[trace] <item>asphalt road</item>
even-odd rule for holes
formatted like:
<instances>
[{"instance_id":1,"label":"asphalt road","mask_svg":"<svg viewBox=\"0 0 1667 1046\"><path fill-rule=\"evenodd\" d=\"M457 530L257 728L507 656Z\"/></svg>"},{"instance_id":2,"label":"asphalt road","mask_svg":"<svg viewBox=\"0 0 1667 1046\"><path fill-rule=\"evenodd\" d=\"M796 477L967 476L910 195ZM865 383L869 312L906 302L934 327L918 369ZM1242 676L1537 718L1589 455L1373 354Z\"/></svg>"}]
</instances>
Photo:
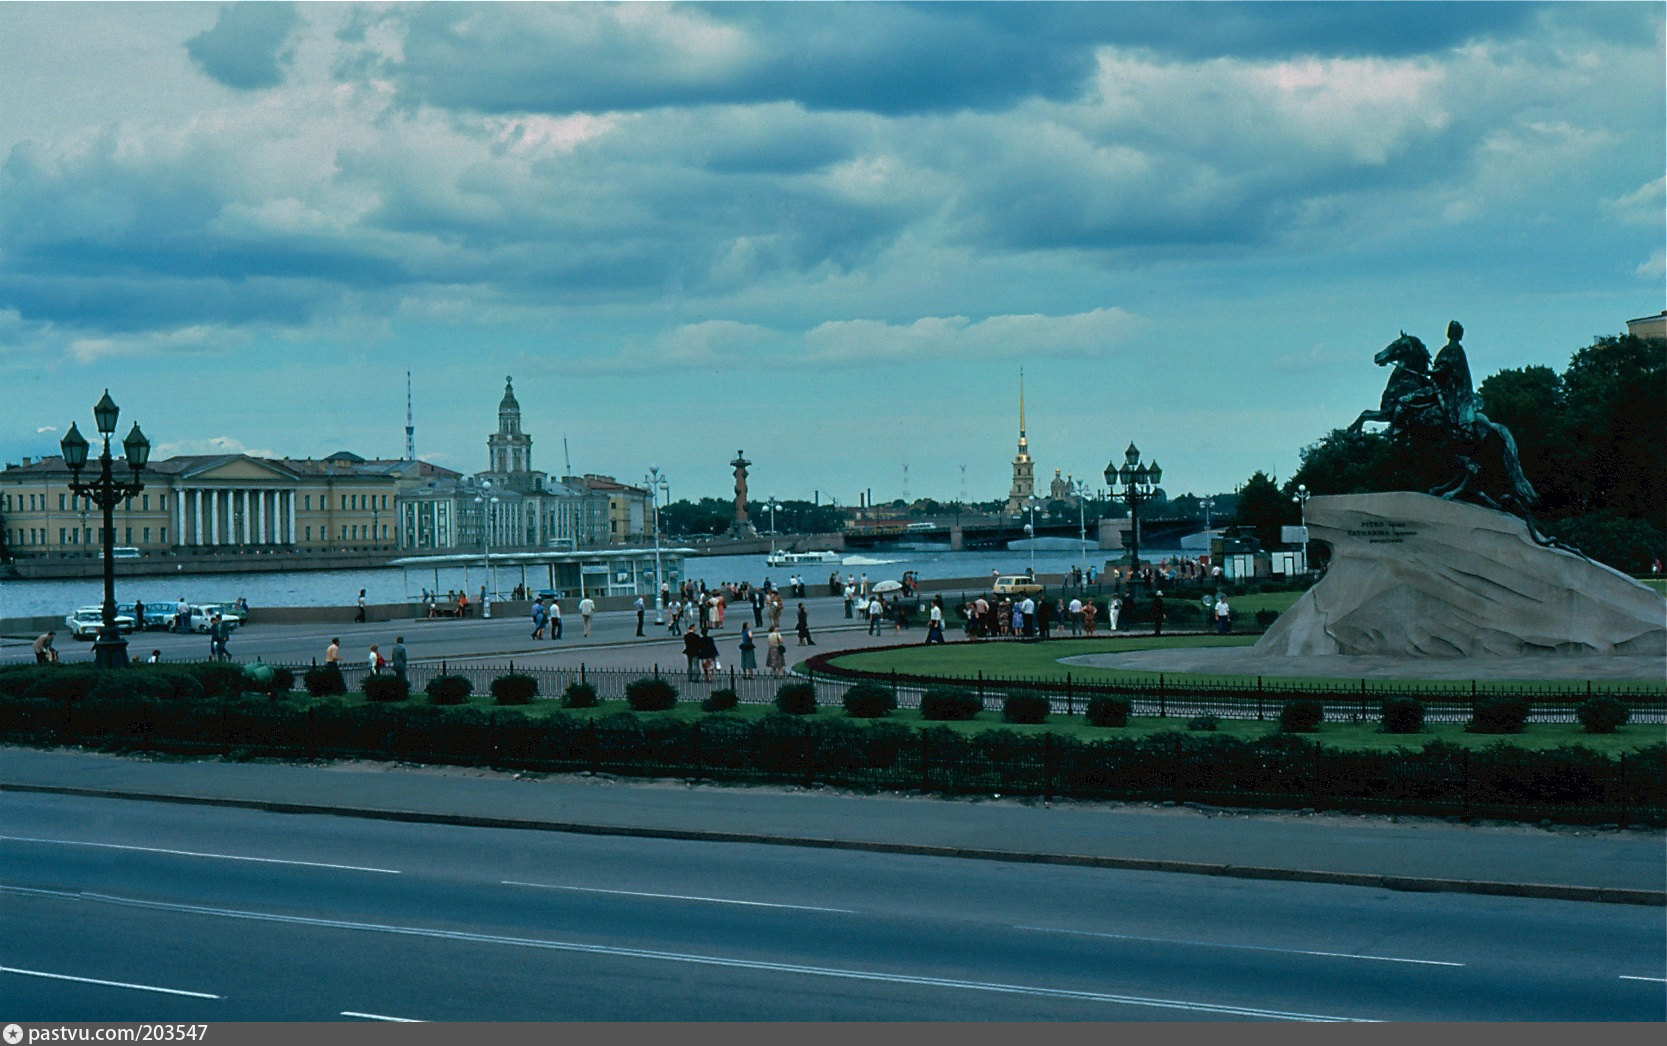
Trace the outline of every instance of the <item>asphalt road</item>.
<instances>
[{"instance_id":1,"label":"asphalt road","mask_svg":"<svg viewBox=\"0 0 1667 1046\"><path fill-rule=\"evenodd\" d=\"M1667 1019L1667 951L1657 908L1443 894L847 852L377 822L128 801L0 794L0 941L0 1020L664 1020L1175 1020L1226 1019L1502 1020Z\"/></svg>"}]
</instances>

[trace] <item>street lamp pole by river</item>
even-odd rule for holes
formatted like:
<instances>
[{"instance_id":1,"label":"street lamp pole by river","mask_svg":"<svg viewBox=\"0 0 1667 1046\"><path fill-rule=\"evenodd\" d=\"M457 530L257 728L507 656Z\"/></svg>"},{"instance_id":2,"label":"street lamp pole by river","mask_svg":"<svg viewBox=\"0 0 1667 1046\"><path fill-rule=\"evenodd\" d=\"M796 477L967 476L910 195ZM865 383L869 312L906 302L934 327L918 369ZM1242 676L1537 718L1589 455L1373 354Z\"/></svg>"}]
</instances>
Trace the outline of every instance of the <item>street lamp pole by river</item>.
<instances>
[{"instance_id":1,"label":"street lamp pole by river","mask_svg":"<svg viewBox=\"0 0 1667 1046\"><path fill-rule=\"evenodd\" d=\"M655 547L655 624L662 626L665 622L665 606L661 557L661 539L658 519L659 507L658 496L663 491L669 498L669 482L657 466L650 466L649 473L645 478L645 487L648 491L653 512L653 524Z\"/></svg>"},{"instance_id":2,"label":"street lamp pole by river","mask_svg":"<svg viewBox=\"0 0 1667 1046\"><path fill-rule=\"evenodd\" d=\"M118 503L133 496L144 488L138 477L148 462L150 444L136 423L123 443L127 466L133 472L130 482L114 478L110 442L120 411L106 391L94 410L97 427L103 438L103 448L99 460L100 471L98 477L83 483L80 479L81 470L86 465L90 446L74 424L60 442L64 460L71 472L70 491L90 500L102 510L102 540L104 599L102 609L102 624L93 648L95 666L100 669L122 668L128 665L127 643L117 626L114 587L114 509Z\"/></svg>"}]
</instances>

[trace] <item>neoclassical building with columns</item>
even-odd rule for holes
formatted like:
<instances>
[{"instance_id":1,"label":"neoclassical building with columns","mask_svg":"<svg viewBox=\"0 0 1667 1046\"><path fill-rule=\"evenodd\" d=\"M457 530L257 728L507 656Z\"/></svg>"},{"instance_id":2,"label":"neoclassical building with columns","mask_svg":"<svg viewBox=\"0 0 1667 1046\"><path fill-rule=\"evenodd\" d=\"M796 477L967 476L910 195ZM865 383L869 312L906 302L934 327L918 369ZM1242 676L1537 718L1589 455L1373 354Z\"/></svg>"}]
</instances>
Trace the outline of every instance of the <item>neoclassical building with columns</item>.
<instances>
[{"instance_id":1,"label":"neoclassical building with columns","mask_svg":"<svg viewBox=\"0 0 1667 1046\"><path fill-rule=\"evenodd\" d=\"M395 550L404 544L395 502L401 492L456 473L419 461L371 461L343 451L323 460L272 459L239 454L179 456L152 462L140 476L145 489L116 507L114 544L152 554L245 551L333 552ZM7 466L0 474L0 516L4 520L6 547L14 557L97 554L103 544L100 510L67 489L71 476L61 457L54 456Z\"/></svg>"}]
</instances>

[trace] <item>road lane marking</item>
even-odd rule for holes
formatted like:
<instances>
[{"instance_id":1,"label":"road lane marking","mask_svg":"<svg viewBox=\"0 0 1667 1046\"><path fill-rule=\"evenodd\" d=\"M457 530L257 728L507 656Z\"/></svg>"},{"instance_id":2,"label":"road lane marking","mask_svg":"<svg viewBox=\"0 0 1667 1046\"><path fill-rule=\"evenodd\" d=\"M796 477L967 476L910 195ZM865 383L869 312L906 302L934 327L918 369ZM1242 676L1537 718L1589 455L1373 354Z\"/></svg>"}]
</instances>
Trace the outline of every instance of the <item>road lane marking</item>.
<instances>
[{"instance_id":1,"label":"road lane marking","mask_svg":"<svg viewBox=\"0 0 1667 1046\"><path fill-rule=\"evenodd\" d=\"M113 849L170 855L299 866L395 875L402 873L398 870L338 864L202 852L84 841L10 836L0 835L0 841L6 841Z\"/></svg>"},{"instance_id":2,"label":"road lane marking","mask_svg":"<svg viewBox=\"0 0 1667 1046\"><path fill-rule=\"evenodd\" d=\"M668 899L771 908L850 914L858 914L857 910L822 907L697 896L581 887L505 880L501 884L545 889L662 899Z\"/></svg>"},{"instance_id":3,"label":"road lane marking","mask_svg":"<svg viewBox=\"0 0 1667 1046\"><path fill-rule=\"evenodd\" d=\"M1667 978L1620 975L1619 979L1657 983L1667 983Z\"/></svg>"},{"instance_id":4,"label":"road lane marking","mask_svg":"<svg viewBox=\"0 0 1667 1046\"><path fill-rule=\"evenodd\" d=\"M533 938L522 938L420 927L356 922L155 901L83 892L54 891L0 886L0 893L15 892L51 896L144 909L281 924L382 933L430 939L492 944L613 957L649 960L776 973L789 973L851 980L967 990L1065 1000L1093 1002L1249 1018L1304 1021L1347 1022L1376 1022L1372 1019L1271 1010L1186 1000L1122 995L1040 986L975 981L845 968L824 967Z\"/></svg>"},{"instance_id":5,"label":"road lane marking","mask_svg":"<svg viewBox=\"0 0 1667 1046\"><path fill-rule=\"evenodd\" d=\"M0 973L6 973L82 983L116 987L182 996L210 999L222 999L219 995L131 983L68 975L0 966Z\"/></svg>"},{"instance_id":6,"label":"road lane marking","mask_svg":"<svg viewBox=\"0 0 1667 1046\"><path fill-rule=\"evenodd\" d=\"M1234 944L1219 942L1183 940L1032 926L1016 926L1015 929L1150 943L1170 944L1323 957L1333 957L1362 960L1453 967L1464 967L1466 963L1361 954Z\"/></svg>"},{"instance_id":7,"label":"road lane marking","mask_svg":"<svg viewBox=\"0 0 1667 1046\"><path fill-rule=\"evenodd\" d=\"M405 1023L425 1023L421 1019L406 1018L351 1011L340 1011L340 1016L358 1018L368 1020Z\"/></svg>"}]
</instances>

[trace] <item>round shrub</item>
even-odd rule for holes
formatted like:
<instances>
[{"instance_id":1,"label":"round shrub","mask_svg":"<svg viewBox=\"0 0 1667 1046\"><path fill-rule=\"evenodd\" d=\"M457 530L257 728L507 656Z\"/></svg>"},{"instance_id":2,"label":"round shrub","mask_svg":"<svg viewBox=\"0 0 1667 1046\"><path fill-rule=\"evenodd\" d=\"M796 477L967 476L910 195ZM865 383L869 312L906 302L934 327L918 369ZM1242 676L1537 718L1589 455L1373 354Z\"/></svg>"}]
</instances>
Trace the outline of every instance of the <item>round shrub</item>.
<instances>
[{"instance_id":1,"label":"round shrub","mask_svg":"<svg viewBox=\"0 0 1667 1046\"><path fill-rule=\"evenodd\" d=\"M493 679L490 684L490 690L497 705L523 705L531 703L538 693L537 680L529 675L518 673L510 673Z\"/></svg>"},{"instance_id":2,"label":"round shrub","mask_svg":"<svg viewBox=\"0 0 1667 1046\"><path fill-rule=\"evenodd\" d=\"M157 695L165 699L184 700L194 700L202 698L203 690L195 675L180 666L164 665L146 665L143 670L145 675L153 680L157 688Z\"/></svg>"},{"instance_id":3,"label":"round shrub","mask_svg":"<svg viewBox=\"0 0 1667 1046\"><path fill-rule=\"evenodd\" d=\"M1187 730L1192 731L1212 732L1217 730L1219 723L1219 717L1209 714L1204 714L1188 719Z\"/></svg>"},{"instance_id":4,"label":"round shrub","mask_svg":"<svg viewBox=\"0 0 1667 1046\"><path fill-rule=\"evenodd\" d=\"M1630 719L1630 710L1624 702L1612 696L1602 695L1587 699L1576 709L1576 717L1587 733L1613 733Z\"/></svg>"},{"instance_id":5,"label":"round shrub","mask_svg":"<svg viewBox=\"0 0 1667 1046\"><path fill-rule=\"evenodd\" d=\"M1259 630L1265 631L1273 625L1279 616L1277 611L1266 609L1255 611L1255 621Z\"/></svg>"},{"instance_id":6,"label":"round shrub","mask_svg":"<svg viewBox=\"0 0 1667 1046\"><path fill-rule=\"evenodd\" d=\"M308 669L303 678L303 684L308 693L315 697L338 695L346 692L345 682L338 667L326 666Z\"/></svg>"},{"instance_id":7,"label":"round shrub","mask_svg":"<svg viewBox=\"0 0 1667 1046\"><path fill-rule=\"evenodd\" d=\"M675 706L678 690L663 678L643 677L628 683L625 692L626 699L633 711L642 712L666 711Z\"/></svg>"},{"instance_id":8,"label":"round shrub","mask_svg":"<svg viewBox=\"0 0 1667 1046\"><path fill-rule=\"evenodd\" d=\"M409 695L409 687L407 681L391 675L368 676L364 683L364 691L366 699L373 702L397 702L406 700Z\"/></svg>"},{"instance_id":9,"label":"round shrub","mask_svg":"<svg viewBox=\"0 0 1667 1046\"><path fill-rule=\"evenodd\" d=\"M738 696L734 690L727 688L713 690L699 705L704 712L720 712L732 710L738 706Z\"/></svg>"},{"instance_id":10,"label":"round shrub","mask_svg":"<svg viewBox=\"0 0 1667 1046\"><path fill-rule=\"evenodd\" d=\"M816 711L817 705L814 686L807 682L787 682L779 687L774 700L775 707L782 713L789 715L803 715L812 714Z\"/></svg>"},{"instance_id":11,"label":"round shrub","mask_svg":"<svg viewBox=\"0 0 1667 1046\"><path fill-rule=\"evenodd\" d=\"M597 707L599 703L595 687L587 682L575 681L567 686L562 695L561 704L562 708L592 708Z\"/></svg>"},{"instance_id":12,"label":"round shrub","mask_svg":"<svg viewBox=\"0 0 1667 1046\"><path fill-rule=\"evenodd\" d=\"M273 696L290 692L294 688L295 680L295 674L291 669L281 666L274 666L272 670L272 678L267 692Z\"/></svg>"},{"instance_id":13,"label":"round shrub","mask_svg":"<svg viewBox=\"0 0 1667 1046\"><path fill-rule=\"evenodd\" d=\"M938 688L924 691L920 699L920 712L923 719L934 721L971 721L982 709L982 699L976 692L955 688Z\"/></svg>"},{"instance_id":14,"label":"round shrub","mask_svg":"<svg viewBox=\"0 0 1667 1046\"><path fill-rule=\"evenodd\" d=\"M1514 697L1501 697L1481 701L1476 707L1472 718L1465 728L1467 732L1491 734L1512 734L1521 732L1530 712L1527 701Z\"/></svg>"},{"instance_id":15,"label":"round shrub","mask_svg":"<svg viewBox=\"0 0 1667 1046\"><path fill-rule=\"evenodd\" d=\"M843 705L848 716L859 718L882 718L897 707L897 700L895 692L889 688L872 683L859 683L849 688L843 698Z\"/></svg>"},{"instance_id":16,"label":"round shrub","mask_svg":"<svg viewBox=\"0 0 1667 1046\"><path fill-rule=\"evenodd\" d=\"M1017 724L1039 724L1045 721L1050 710L1049 698L1038 694L1015 692L1007 695L1003 701L1002 717L1005 722Z\"/></svg>"},{"instance_id":17,"label":"round shrub","mask_svg":"<svg viewBox=\"0 0 1667 1046\"><path fill-rule=\"evenodd\" d=\"M1131 711L1131 704L1127 699L1105 696L1091 698L1085 710L1085 717L1090 724L1101 727L1126 727Z\"/></svg>"},{"instance_id":18,"label":"round shrub","mask_svg":"<svg viewBox=\"0 0 1667 1046\"><path fill-rule=\"evenodd\" d=\"M455 675L440 675L431 679L425 687L430 703L436 705L459 705L465 703L472 693L472 682L466 677Z\"/></svg>"},{"instance_id":19,"label":"round shrub","mask_svg":"<svg viewBox=\"0 0 1667 1046\"><path fill-rule=\"evenodd\" d=\"M1324 710L1321 702L1310 700L1287 701L1283 706L1280 715L1280 730L1289 733L1301 733L1317 731L1324 718Z\"/></svg>"},{"instance_id":20,"label":"round shrub","mask_svg":"<svg viewBox=\"0 0 1667 1046\"><path fill-rule=\"evenodd\" d=\"M1424 705L1416 699L1403 697L1390 699L1383 703L1382 714L1382 727L1384 732L1395 734L1413 734L1421 731L1424 717Z\"/></svg>"}]
</instances>

